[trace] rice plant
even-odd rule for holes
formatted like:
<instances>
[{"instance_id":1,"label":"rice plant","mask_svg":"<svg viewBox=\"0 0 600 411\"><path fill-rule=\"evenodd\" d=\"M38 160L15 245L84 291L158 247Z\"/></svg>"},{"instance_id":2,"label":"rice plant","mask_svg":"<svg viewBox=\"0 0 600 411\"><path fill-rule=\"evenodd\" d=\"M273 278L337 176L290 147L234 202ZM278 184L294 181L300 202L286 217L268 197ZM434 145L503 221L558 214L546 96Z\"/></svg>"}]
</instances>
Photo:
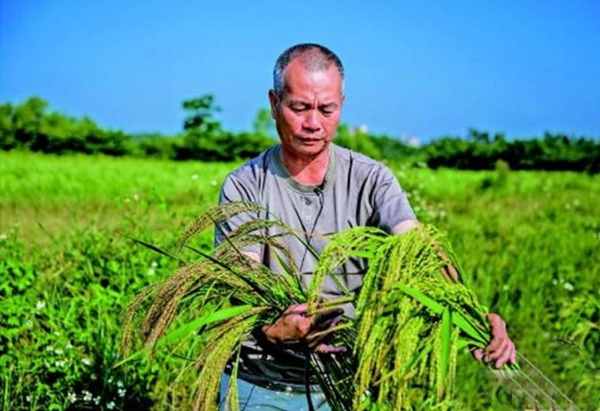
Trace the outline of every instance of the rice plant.
<instances>
[{"instance_id":1,"label":"rice plant","mask_svg":"<svg viewBox=\"0 0 600 411\"><path fill-rule=\"evenodd\" d=\"M221 376L229 363L231 376L236 377L241 345L257 327L272 323L289 305L307 302L311 314L352 301L357 313L326 332L331 344L342 344L350 348L348 353L331 355L317 354L300 347L308 357L311 370L316 376L332 410L386 410L449 409L454 406L452 399L457 353L463 347L482 348L487 345L490 333L485 307L481 305L462 278L462 271L446 239L432 227L423 227L395 237L375 228L358 227L332 235L328 245L321 255L314 279L308 291L302 288L299 273L280 239L286 236L304 237L277 220L251 220L230 234L226 242L209 255L189 245L189 241L197 234L239 213L256 213L261 207L247 203L231 203L216 207L186 227L176 246L180 267L168 278L143 290L131 303L125 315L123 346L131 353L137 331L141 332L147 350L163 344L175 344L191 335L200 342L195 358L190 360L197 375L194 410L217 410ZM324 303L320 296L321 285L327 275L336 280L335 268L349 258L366 258L369 267L359 294ZM276 274L247 257L242 251L250 244L267 244L272 247L283 269L283 274ZM521 388L534 399L540 391L550 402L531 401L536 406L549 403L556 410L555 392L548 394L538 385ZM227 397L222 399L230 410L238 410L236 378L231 378ZM282 234L270 237L264 234L264 228L277 226ZM509 379L514 382L523 375L515 365ZM195 258L187 262L181 255L183 248L191 251ZM145 244L164 254L169 254L153 246Z\"/></svg>"}]
</instances>

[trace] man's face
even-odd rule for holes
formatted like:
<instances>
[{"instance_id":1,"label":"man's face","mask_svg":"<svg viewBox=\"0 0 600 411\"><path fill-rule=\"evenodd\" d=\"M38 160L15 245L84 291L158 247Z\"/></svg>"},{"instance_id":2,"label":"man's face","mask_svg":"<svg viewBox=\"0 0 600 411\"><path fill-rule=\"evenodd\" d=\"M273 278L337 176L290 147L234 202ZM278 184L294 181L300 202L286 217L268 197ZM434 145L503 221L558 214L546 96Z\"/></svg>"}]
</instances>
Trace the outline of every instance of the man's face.
<instances>
[{"instance_id":1,"label":"man's face","mask_svg":"<svg viewBox=\"0 0 600 411\"><path fill-rule=\"evenodd\" d=\"M288 66L285 72L285 80L286 88L281 99L271 90L269 94L272 114L275 121L284 152L295 157L310 159L315 157L327 149L335 135L340 119L343 102L342 91L342 79L338 70L335 65L331 65L328 69L319 71L310 71L305 68L299 59L294 59Z\"/></svg>"}]
</instances>

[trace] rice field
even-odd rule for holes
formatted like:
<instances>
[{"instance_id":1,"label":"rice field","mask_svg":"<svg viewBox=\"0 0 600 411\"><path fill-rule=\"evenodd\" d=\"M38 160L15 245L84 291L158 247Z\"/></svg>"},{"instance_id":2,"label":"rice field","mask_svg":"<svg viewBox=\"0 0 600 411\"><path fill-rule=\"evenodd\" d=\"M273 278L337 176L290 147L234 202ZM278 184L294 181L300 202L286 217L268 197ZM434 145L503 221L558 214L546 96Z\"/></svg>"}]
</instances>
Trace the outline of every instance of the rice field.
<instances>
[{"instance_id":1,"label":"rice field","mask_svg":"<svg viewBox=\"0 0 600 411\"><path fill-rule=\"evenodd\" d=\"M216 203L220 184L236 164L228 164L79 156L57 157L5 151L0 154L0 409L13 410L46 409L154 410L187 409L194 390L194 379L181 372L190 367L190 359L157 352L155 356L113 368L122 358L119 349L122 310L140 289L166 276L176 267L172 261L129 240L130 236L170 250L184 225ZM574 173L518 172L502 169L492 172L465 172L392 166L420 219L447 233L470 284L482 303L505 318L519 350L576 402L580 410L600 410L600 217L597 206L600 196L600 177ZM502 377L485 369L466 353L458 353L456 397L465 410L494 410L521 409L518 398L506 388ZM210 253L212 242L210 234L199 239L196 246Z\"/></svg>"}]
</instances>

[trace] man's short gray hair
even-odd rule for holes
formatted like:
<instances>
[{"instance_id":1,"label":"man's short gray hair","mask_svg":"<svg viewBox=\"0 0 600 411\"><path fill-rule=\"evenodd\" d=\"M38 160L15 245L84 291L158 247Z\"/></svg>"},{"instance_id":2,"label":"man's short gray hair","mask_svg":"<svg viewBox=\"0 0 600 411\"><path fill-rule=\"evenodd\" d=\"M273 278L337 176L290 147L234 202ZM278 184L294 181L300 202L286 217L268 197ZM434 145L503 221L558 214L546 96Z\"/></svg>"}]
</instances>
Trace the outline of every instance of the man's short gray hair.
<instances>
[{"instance_id":1,"label":"man's short gray hair","mask_svg":"<svg viewBox=\"0 0 600 411\"><path fill-rule=\"evenodd\" d=\"M285 70L291 61L298 57L302 59L302 64L309 70L314 71L327 70L333 63L339 71L342 81L342 96L344 88L344 68L341 61L337 55L327 48L318 44L310 43L304 43L292 46L283 52L276 61L273 73L273 88L277 96L281 98L285 89L285 78L284 80Z\"/></svg>"}]
</instances>

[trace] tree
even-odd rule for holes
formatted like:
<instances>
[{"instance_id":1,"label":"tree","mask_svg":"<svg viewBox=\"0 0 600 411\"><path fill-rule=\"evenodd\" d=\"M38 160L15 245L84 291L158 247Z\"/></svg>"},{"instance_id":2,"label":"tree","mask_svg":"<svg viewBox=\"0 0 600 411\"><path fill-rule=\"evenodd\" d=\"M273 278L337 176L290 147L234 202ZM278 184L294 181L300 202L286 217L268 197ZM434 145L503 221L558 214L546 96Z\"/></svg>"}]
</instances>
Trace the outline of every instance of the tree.
<instances>
[{"instance_id":1,"label":"tree","mask_svg":"<svg viewBox=\"0 0 600 411\"><path fill-rule=\"evenodd\" d=\"M223 161L228 159L229 144L232 137L223 131L220 122L214 119L214 113L220 111L220 107L214 105L214 97L209 94L197 98L183 101L182 105L184 109L189 112L188 116L184 119L184 137L181 145L175 147L175 158L181 160L194 159L208 161Z\"/></svg>"},{"instance_id":2,"label":"tree","mask_svg":"<svg viewBox=\"0 0 600 411\"><path fill-rule=\"evenodd\" d=\"M275 124L273 119L271 115L271 110L268 108L260 108L257 112L255 118L253 122L253 130L254 134L259 136L266 137L274 138L276 135Z\"/></svg>"},{"instance_id":3,"label":"tree","mask_svg":"<svg viewBox=\"0 0 600 411\"><path fill-rule=\"evenodd\" d=\"M335 139L335 143L341 146L366 155L377 160L381 158L381 154L377 146L373 142L367 133L358 129L352 131L347 124L341 124L338 128L337 135Z\"/></svg>"},{"instance_id":4,"label":"tree","mask_svg":"<svg viewBox=\"0 0 600 411\"><path fill-rule=\"evenodd\" d=\"M18 144L36 151L43 145L45 138L40 134L42 122L48 103L43 99L34 96L25 101L23 104L16 106L13 115L14 138Z\"/></svg>"},{"instance_id":5,"label":"tree","mask_svg":"<svg viewBox=\"0 0 600 411\"><path fill-rule=\"evenodd\" d=\"M13 116L14 110L13 106L9 102L4 104L0 105L0 149L5 150L10 150L17 147L17 142L14 135Z\"/></svg>"}]
</instances>

